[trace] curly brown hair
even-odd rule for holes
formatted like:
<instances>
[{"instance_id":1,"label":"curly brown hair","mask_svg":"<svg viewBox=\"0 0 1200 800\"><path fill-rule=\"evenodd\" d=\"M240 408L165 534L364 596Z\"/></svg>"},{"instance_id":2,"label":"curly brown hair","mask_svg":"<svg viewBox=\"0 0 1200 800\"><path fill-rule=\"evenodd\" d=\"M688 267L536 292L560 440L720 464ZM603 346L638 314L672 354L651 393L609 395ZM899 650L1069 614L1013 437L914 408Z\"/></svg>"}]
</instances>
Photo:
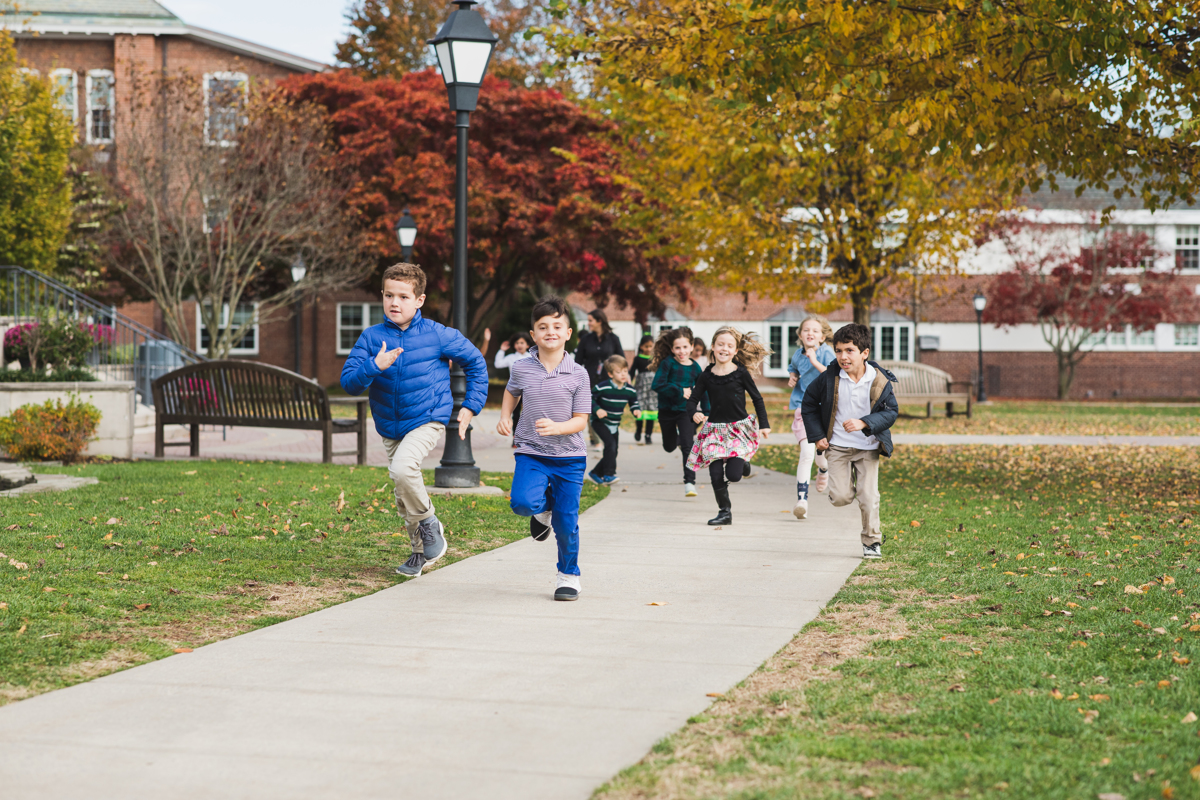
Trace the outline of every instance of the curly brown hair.
<instances>
[{"instance_id":1,"label":"curly brown hair","mask_svg":"<svg viewBox=\"0 0 1200 800\"><path fill-rule=\"evenodd\" d=\"M678 338L686 338L691 342L695 342L695 337L690 327L682 326L678 328L663 331L655 342L652 358L649 370L654 371L663 362L673 357L672 345Z\"/></svg>"}]
</instances>

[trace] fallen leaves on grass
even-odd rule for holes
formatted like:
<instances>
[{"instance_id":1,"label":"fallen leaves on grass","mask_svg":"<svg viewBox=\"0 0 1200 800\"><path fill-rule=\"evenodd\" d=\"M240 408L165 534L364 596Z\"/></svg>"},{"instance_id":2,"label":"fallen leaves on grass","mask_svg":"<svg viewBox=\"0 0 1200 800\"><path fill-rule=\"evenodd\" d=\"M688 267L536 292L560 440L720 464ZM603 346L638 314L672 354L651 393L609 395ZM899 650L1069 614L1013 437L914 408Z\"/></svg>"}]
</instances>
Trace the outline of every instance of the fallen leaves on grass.
<instances>
[{"instance_id":1,"label":"fallen leaves on grass","mask_svg":"<svg viewBox=\"0 0 1200 800\"><path fill-rule=\"evenodd\" d=\"M134 608L139 611L145 611L151 608L151 603L143 603L141 604L135 604Z\"/></svg>"},{"instance_id":2,"label":"fallen leaves on grass","mask_svg":"<svg viewBox=\"0 0 1200 800\"><path fill-rule=\"evenodd\" d=\"M181 647L173 650L174 653L189 653L193 652L193 648Z\"/></svg>"},{"instance_id":3,"label":"fallen leaves on grass","mask_svg":"<svg viewBox=\"0 0 1200 800\"><path fill-rule=\"evenodd\" d=\"M1188 724L1196 722L1198 718L1194 712L1188 712L1181 720L1181 724Z\"/></svg>"}]
</instances>

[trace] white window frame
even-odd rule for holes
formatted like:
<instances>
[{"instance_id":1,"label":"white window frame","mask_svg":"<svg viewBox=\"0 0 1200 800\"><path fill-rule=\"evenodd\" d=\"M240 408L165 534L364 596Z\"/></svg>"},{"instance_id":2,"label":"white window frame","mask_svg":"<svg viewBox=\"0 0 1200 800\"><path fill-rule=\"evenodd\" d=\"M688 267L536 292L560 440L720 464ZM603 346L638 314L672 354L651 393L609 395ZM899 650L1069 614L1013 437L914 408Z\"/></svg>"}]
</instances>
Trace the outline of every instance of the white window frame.
<instances>
[{"instance_id":1,"label":"white window frame","mask_svg":"<svg viewBox=\"0 0 1200 800\"><path fill-rule=\"evenodd\" d=\"M890 322L873 322L871 326L872 334L872 347L869 359L878 361L887 360L903 361L907 363L915 363L915 355L916 343L914 333L915 325L911 322L896 321ZM882 338L881 328L892 328L894 332L894 345L895 351L891 359L885 358L882 352ZM906 331L907 341L907 358L901 358L900 347L903 338L901 331Z\"/></svg>"},{"instance_id":2,"label":"white window frame","mask_svg":"<svg viewBox=\"0 0 1200 800\"><path fill-rule=\"evenodd\" d=\"M237 145L237 140L215 140L210 137L210 120L211 116L210 101L210 85L212 81L240 81L242 85L243 103L248 100L249 79L247 73L237 72L214 72L204 74L203 81L204 107L204 137L206 145L224 147L232 147ZM247 118L243 116L239 123L239 128L247 123Z\"/></svg>"},{"instance_id":3,"label":"white window frame","mask_svg":"<svg viewBox=\"0 0 1200 800\"><path fill-rule=\"evenodd\" d=\"M77 126L79 119L79 115L78 76L75 70L66 68L60 68L52 71L50 76L52 84L57 91L58 85L58 78L65 76L70 76L70 90L73 100L70 107L70 115L73 125ZM66 112L67 107L61 104L62 97L56 98L56 104Z\"/></svg>"},{"instance_id":4,"label":"white window frame","mask_svg":"<svg viewBox=\"0 0 1200 800\"><path fill-rule=\"evenodd\" d=\"M775 322L767 321L766 326L766 343L773 351L772 355L768 356L763 366L763 376L768 377L774 377L783 378L788 377L788 367L791 356L795 348L795 338L793 332L799 329L802 321L783 321ZM775 355L779 356L780 366L776 367L772 365ZM775 346L776 337L780 345L777 350Z\"/></svg>"},{"instance_id":5,"label":"white window frame","mask_svg":"<svg viewBox=\"0 0 1200 800\"><path fill-rule=\"evenodd\" d=\"M1174 349L1186 351L1200 349L1200 341L1195 344L1179 344L1179 328L1184 327L1197 328L1197 323L1183 323L1172 325L1173 328L1171 341ZM1197 333L1200 334L1200 328Z\"/></svg>"},{"instance_id":6,"label":"white window frame","mask_svg":"<svg viewBox=\"0 0 1200 800\"><path fill-rule=\"evenodd\" d=\"M336 317L335 336L336 354L341 355L347 355L352 351L353 345L347 349L342 346L342 331L345 329L342 324L342 307L361 307L364 325L360 332L372 326L370 308L375 305L382 309L382 303L376 302L364 302L362 303L337 303L336 308Z\"/></svg>"},{"instance_id":7,"label":"white window frame","mask_svg":"<svg viewBox=\"0 0 1200 800\"><path fill-rule=\"evenodd\" d=\"M260 351L260 335L259 302L243 302L238 305L252 305L254 316L254 323L249 330L253 332L254 340L254 348L233 347L228 351L230 355L258 355ZM202 350L202 334L205 328L202 314L197 308L196 319L196 336L197 350ZM231 318L229 304L225 303L222 308L221 325L222 329L229 327Z\"/></svg>"},{"instance_id":8,"label":"white window frame","mask_svg":"<svg viewBox=\"0 0 1200 800\"><path fill-rule=\"evenodd\" d=\"M113 144L115 137L115 76L111 70L103 69L94 69L87 72L85 84L86 100L86 143L91 144ZM92 90L96 81L101 79L107 81L110 95L109 109L109 138L93 137L92 113L95 109L92 104Z\"/></svg>"},{"instance_id":9,"label":"white window frame","mask_svg":"<svg viewBox=\"0 0 1200 800\"><path fill-rule=\"evenodd\" d=\"M1200 270L1200 225L1176 225L1174 239L1174 255L1175 263L1179 265L1180 271L1186 273L1194 273ZM1197 253L1194 260L1198 266L1184 267L1179 258L1179 253L1184 250ZM1181 239L1188 240L1181 245Z\"/></svg>"}]
</instances>

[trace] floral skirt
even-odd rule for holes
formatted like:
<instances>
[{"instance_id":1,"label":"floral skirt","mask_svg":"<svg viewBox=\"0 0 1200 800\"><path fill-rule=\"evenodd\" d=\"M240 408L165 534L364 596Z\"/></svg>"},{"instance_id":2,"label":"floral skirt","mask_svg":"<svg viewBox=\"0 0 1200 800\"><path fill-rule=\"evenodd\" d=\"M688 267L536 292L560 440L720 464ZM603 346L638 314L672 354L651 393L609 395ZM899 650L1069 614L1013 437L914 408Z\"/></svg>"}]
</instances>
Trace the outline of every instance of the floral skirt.
<instances>
[{"instance_id":1,"label":"floral skirt","mask_svg":"<svg viewBox=\"0 0 1200 800\"><path fill-rule=\"evenodd\" d=\"M706 422L697 434L696 439L686 465L688 469L699 470L704 468L715 461L731 458L739 458L749 461L759 449L759 432L756 417L751 415L746 418L733 423L716 423Z\"/></svg>"}]
</instances>

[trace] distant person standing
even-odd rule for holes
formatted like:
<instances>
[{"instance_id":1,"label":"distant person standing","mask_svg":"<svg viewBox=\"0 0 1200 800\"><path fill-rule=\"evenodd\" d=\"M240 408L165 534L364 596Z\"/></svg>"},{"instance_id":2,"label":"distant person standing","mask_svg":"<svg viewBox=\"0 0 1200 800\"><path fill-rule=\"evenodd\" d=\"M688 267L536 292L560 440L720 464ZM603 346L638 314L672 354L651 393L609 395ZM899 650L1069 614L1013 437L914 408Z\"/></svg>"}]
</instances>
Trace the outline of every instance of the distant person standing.
<instances>
[{"instance_id":1,"label":"distant person standing","mask_svg":"<svg viewBox=\"0 0 1200 800\"><path fill-rule=\"evenodd\" d=\"M511 371L511 367L517 361L529 357L531 345L529 335L519 332L508 340L501 343L494 359L494 366L497 370L504 369ZM521 406L519 398L513 412L513 424L514 430L519 423ZM512 447L517 448L518 444L514 436Z\"/></svg>"},{"instance_id":2,"label":"distant person standing","mask_svg":"<svg viewBox=\"0 0 1200 800\"><path fill-rule=\"evenodd\" d=\"M582 335L574 355L575 362L587 371L592 388L608 377L603 372L603 364L610 356L617 355L624 356L624 350L618 336L612 330L605 313L599 309L595 309L588 313L588 332ZM600 439L589 424L590 442L594 445L600 444Z\"/></svg>"}]
</instances>

